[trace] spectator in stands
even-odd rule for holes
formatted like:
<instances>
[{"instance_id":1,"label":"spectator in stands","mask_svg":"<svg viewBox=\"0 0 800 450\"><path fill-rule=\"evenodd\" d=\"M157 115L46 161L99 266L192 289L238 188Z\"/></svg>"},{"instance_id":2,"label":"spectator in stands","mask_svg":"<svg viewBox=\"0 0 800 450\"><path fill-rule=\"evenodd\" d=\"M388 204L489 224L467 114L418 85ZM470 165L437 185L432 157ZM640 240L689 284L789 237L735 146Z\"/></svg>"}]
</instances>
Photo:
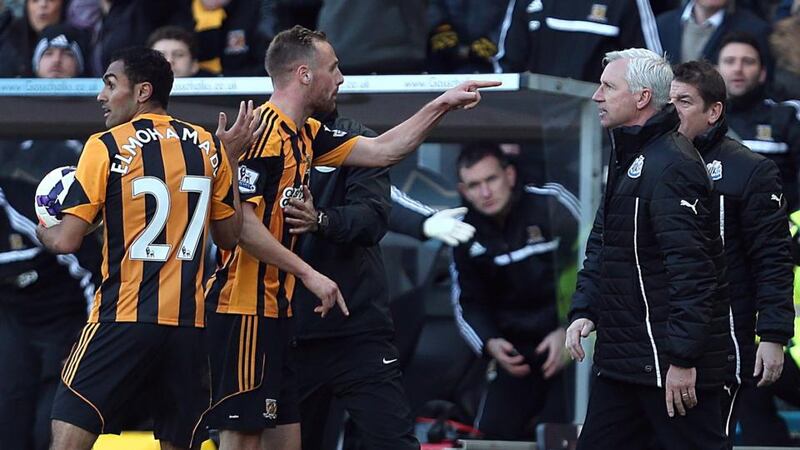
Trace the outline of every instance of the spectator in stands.
<instances>
[{"instance_id":1,"label":"spectator in stands","mask_svg":"<svg viewBox=\"0 0 800 450\"><path fill-rule=\"evenodd\" d=\"M68 255L57 257L42 250L35 236L36 219L31 202L38 182L45 174L57 167L76 164L83 144L75 140L26 140L4 142L0 149L0 224L0 355L0 429L11 430L3 435L2 448L47 450L50 440L50 412L63 361L86 320L86 311L93 298L92 270L99 269L99 240L90 238L78 256ZM70 78L81 74L83 69L83 44L78 31L64 25L52 25L44 29L34 51L33 70L39 78Z\"/></svg>"},{"instance_id":2,"label":"spectator in stands","mask_svg":"<svg viewBox=\"0 0 800 450\"><path fill-rule=\"evenodd\" d=\"M48 26L60 23L64 18L67 3L63 0L26 0L23 16L14 20L0 37L0 77L33 76L31 64L35 47L39 40L40 33Z\"/></svg>"},{"instance_id":3,"label":"spectator in stands","mask_svg":"<svg viewBox=\"0 0 800 450\"><path fill-rule=\"evenodd\" d=\"M746 31L758 36L761 49L767 49L767 41L770 31L770 25L748 10L736 7L733 0L691 0L683 7L665 13L658 17L657 22L663 48L669 60L674 64L692 60L705 59L709 61L717 61L723 37L732 32ZM770 60L766 54L762 61L766 62Z\"/></svg>"},{"instance_id":4,"label":"spectator in stands","mask_svg":"<svg viewBox=\"0 0 800 450\"><path fill-rule=\"evenodd\" d=\"M427 31L425 0L409 0L385 2L370 0L325 0L319 14L318 29L326 33L328 39L332 46L337 49L342 73L346 75L373 74L408 74L419 73L425 68Z\"/></svg>"},{"instance_id":5,"label":"spectator in stands","mask_svg":"<svg viewBox=\"0 0 800 450\"><path fill-rule=\"evenodd\" d=\"M490 2L479 0L430 0L427 7L427 17L429 29L428 56L428 71L432 73L494 73L493 59L497 53L501 24L507 8L505 2L496 1Z\"/></svg>"},{"instance_id":6,"label":"spectator in stands","mask_svg":"<svg viewBox=\"0 0 800 450\"><path fill-rule=\"evenodd\" d=\"M620 48L646 47L658 54L662 53L653 13L647 1L625 0L610 2L599 2L595 0L554 1L532 0L517 0L510 2L509 8L513 7L510 20L506 17L501 32L502 40L496 59L499 64L496 71L511 72L526 71L593 82L598 82L602 69L602 61L606 53Z\"/></svg>"},{"instance_id":7,"label":"spectator in stands","mask_svg":"<svg viewBox=\"0 0 800 450\"><path fill-rule=\"evenodd\" d=\"M85 67L86 42L85 37L81 32L67 25L52 25L43 30L40 41L36 46L32 60L33 73L39 78L71 78L83 76Z\"/></svg>"},{"instance_id":8,"label":"spectator in stands","mask_svg":"<svg viewBox=\"0 0 800 450\"><path fill-rule=\"evenodd\" d=\"M67 22L77 28L90 32L92 52L88 59L87 72L92 76L101 77L109 63L110 55L116 50L132 46L143 46L152 32L156 29L166 25L176 25L191 30L194 25L191 13L191 0L71 0L67 8Z\"/></svg>"},{"instance_id":9,"label":"spectator in stands","mask_svg":"<svg viewBox=\"0 0 800 450\"><path fill-rule=\"evenodd\" d=\"M464 222L477 228L474 238L454 249L454 302L456 322L463 337L475 352L493 360L492 369L496 374L489 382L475 425L487 439L503 439L510 440L523 438L526 426L543 408L554 378L566 364L564 348L565 330L559 323L557 308L557 281L556 252L560 244L557 228L552 226L548 195L536 191L524 190L517 180L516 170L497 147L489 145L464 148L457 161L460 192L468 207Z\"/></svg>"},{"instance_id":10,"label":"spectator in stands","mask_svg":"<svg viewBox=\"0 0 800 450\"><path fill-rule=\"evenodd\" d=\"M186 77L202 77L215 76L212 73L200 68L197 56L198 52L195 36L193 33L177 26L165 26L154 31L148 39L147 46L153 49L160 51L170 63L175 77L177 78Z\"/></svg>"},{"instance_id":11,"label":"spectator in stands","mask_svg":"<svg viewBox=\"0 0 800 450\"><path fill-rule=\"evenodd\" d=\"M264 59L266 48L266 40L259 29L261 0L192 0L192 8L199 51L198 56L201 68L215 74L223 74L227 76L265 76Z\"/></svg>"},{"instance_id":12,"label":"spectator in stands","mask_svg":"<svg viewBox=\"0 0 800 450\"><path fill-rule=\"evenodd\" d=\"M798 43L800 39L800 14L797 13L775 23L773 32L769 39L776 64L774 78L770 91L773 95L775 100L785 100L800 99L800 47Z\"/></svg>"},{"instance_id":13,"label":"spectator in stands","mask_svg":"<svg viewBox=\"0 0 800 450\"><path fill-rule=\"evenodd\" d=\"M57 167L76 164L83 144L76 140L26 140L4 141L0 147L0 175L27 180L37 183L49 171ZM31 65L39 78L73 78L83 73L85 43L80 32L66 25L54 25L43 30L41 39L36 46L35 56Z\"/></svg>"},{"instance_id":14,"label":"spectator in stands","mask_svg":"<svg viewBox=\"0 0 800 450\"><path fill-rule=\"evenodd\" d=\"M748 33L736 33L726 36L721 42L717 67L726 84L728 99L727 119L730 129L750 150L762 154L776 163L781 173L785 199L790 211L798 209L800 202L798 171L800 167L800 124L797 117L797 110L788 105L778 104L767 98L765 84L767 78L766 69L763 63L763 51L759 40Z\"/></svg>"}]
</instances>

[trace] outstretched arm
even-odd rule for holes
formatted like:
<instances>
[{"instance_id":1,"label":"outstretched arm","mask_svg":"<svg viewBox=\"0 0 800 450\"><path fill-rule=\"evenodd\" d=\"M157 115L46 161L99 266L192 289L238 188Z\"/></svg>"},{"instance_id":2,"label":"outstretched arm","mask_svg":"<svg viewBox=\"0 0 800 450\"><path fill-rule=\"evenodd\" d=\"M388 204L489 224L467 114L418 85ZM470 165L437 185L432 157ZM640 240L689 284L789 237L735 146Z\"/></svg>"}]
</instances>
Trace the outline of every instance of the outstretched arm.
<instances>
[{"instance_id":1,"label":"outstretched arm","mask_svg":"<svg viewBox=\"0 0 800 450\"><path fill-rule=\"evenodd\" d=\"M498 86L502 83L498 81L466 81L447 91L424 106L410 118L375 138L360 138L344 162L345 165L368 167L384 167L397 163L419 146L447 112L457 109L472 109L480 102L481 96L478 89Z\"/></svg>"}]
</instances>

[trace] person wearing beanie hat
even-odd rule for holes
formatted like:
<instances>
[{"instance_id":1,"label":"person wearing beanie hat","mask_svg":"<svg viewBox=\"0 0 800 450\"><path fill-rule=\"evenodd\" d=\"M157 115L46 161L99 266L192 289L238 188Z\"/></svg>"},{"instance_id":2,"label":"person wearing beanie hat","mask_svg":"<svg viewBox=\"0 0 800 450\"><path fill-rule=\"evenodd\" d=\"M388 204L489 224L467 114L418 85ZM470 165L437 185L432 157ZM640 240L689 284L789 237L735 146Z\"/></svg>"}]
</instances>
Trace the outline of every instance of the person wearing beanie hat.
<instances>
[{"instance_id":1,"label":"person wearing beanie hat","mask_svg":"<svg viewBox=\"0 0 800 450\"><path fill-rule=\"evenodd\" d=\"M32 61L33 73L40 78L70 78L83 75L84 71L84 44L81 32L71 27L63 25L53 25L44 29L41 34L41 38L34 49Z\"/></svg>"},{"instance_id":2,"label":"person wearing beanie hat","mask_svg":"<svg viewBox=\"0 0 800 450\"><path fill-rule=\"evenodd\" d=\"M0 77L33 77L31 62L34 48L40 38L42 30L50 25L64 22L66 8L70 0L25 0L21 15L17 15L7 27L3 29L0 35Z\"/></svg>"}]
</instances>

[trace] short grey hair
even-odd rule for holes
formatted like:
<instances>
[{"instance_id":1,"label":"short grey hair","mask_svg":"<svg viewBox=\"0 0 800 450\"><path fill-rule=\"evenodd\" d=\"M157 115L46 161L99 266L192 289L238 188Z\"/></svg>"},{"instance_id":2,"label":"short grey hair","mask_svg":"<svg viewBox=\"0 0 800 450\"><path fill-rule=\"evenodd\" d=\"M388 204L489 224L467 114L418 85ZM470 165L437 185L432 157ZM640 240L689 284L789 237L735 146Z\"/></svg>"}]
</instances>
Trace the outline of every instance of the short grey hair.
<instances>
[{"instance_id":1,"label":"short grey hair","mask_svg":"<svg viewBox=\"0 0 800 450\"><path fill-rule=\"evenodd\" d=\"M616 60L627 59L628 63L625 78L629 85L630 92L637 92L649 87L652 93L652 103L655 109L659 110L669 102L670 85L673 79L673 73L670 65L666 58L650 50L641 48L630 48L626 50L607 52L603 61L604 66Z\"/></svg>"}]
</instances>

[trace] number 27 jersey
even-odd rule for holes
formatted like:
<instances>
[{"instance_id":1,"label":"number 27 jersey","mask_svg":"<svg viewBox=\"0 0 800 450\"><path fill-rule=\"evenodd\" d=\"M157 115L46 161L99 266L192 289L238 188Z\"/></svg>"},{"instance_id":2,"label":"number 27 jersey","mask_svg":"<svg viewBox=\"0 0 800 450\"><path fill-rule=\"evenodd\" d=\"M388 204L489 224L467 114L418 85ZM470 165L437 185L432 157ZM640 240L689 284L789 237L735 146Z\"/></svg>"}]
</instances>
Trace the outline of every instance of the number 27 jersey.
<instances>
[{"instance_id":1,"label":"number 27 jersey","mask_svg":"<svg viewBox=\"0 0 800 450\"><path fill-rule=\"evenodd\" d=\"M64 202L64 212L92 223L100 213L105 224L101 283L88 322L134 322L193 327L204 327L202 272L209 220L222 220L234 214L231 170L223 149L217 138L202 128L164 115L142 114L131 121L90 137L85 146L77 167L76 178Z\"/></svg>"}]
</instances>

